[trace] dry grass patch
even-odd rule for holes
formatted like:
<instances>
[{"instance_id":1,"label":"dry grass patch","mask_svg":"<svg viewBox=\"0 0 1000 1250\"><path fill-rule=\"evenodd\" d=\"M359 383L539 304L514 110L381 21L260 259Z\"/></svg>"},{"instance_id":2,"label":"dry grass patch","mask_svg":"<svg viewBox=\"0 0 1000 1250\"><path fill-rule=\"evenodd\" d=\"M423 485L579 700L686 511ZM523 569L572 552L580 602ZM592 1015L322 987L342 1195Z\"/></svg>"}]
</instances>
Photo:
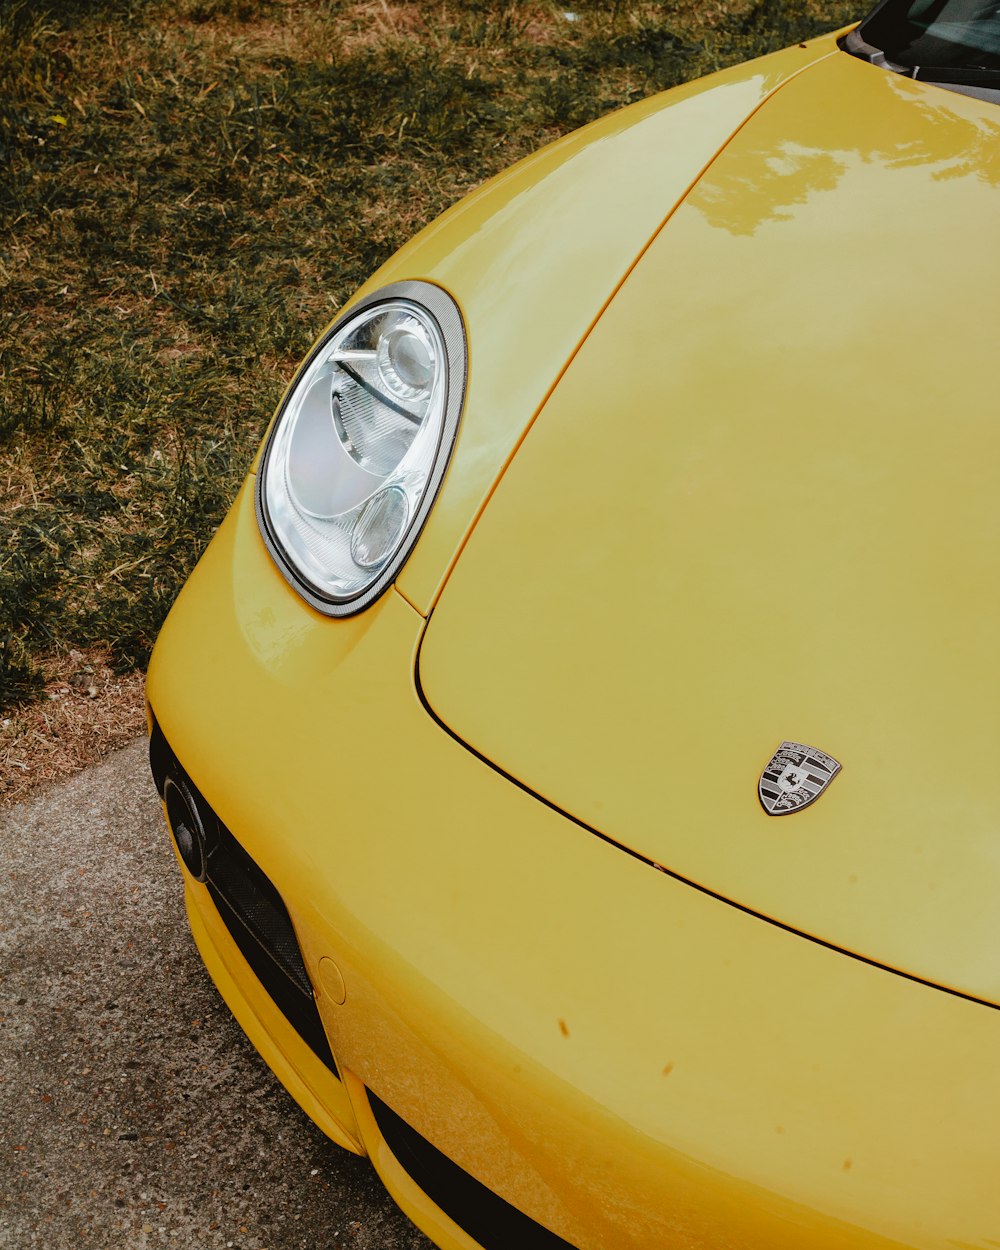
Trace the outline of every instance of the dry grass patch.
<instances>
[{"instance_id":1,"label":"dry grass patch","mask_svg":"<svg viewBox=\"0 0 1000 1250\"><path fill-rule=\"evenodd\" d=\"M129 742L145 729L142 674L117 675L110 666L106 650L93 649L83 652L76 650L42 659L44 678L43 697L32 705L12 711L0 721L0 809L21 801L42 785L64 778L105 757L108 753Z\"/></svg>"},{"instance_id":2,"label":"dry grass patch","mask_svg":"<svg viewBox=\"0 0 1000 1250\"><path fill-rule=\"evenodd\" d=\"M419 6L403 3L391 3L387 0L363 0L343 6L336 23L342 49L350 53L366 48L372 48L391 40L410 39L427 37L428 29Z\"/></svg>"}]
</instances>

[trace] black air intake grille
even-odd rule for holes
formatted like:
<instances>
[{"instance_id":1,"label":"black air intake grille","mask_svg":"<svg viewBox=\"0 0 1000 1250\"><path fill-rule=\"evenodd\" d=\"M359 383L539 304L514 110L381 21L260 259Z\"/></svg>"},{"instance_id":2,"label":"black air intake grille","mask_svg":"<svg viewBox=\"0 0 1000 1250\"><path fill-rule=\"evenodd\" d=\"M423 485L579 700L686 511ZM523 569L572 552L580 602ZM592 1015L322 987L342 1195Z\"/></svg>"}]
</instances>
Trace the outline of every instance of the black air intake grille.
<instances>
[{"instance_id":1,"label":"black air intake grille","mask_svg":"<svg viewBox=\"0 0 1000 1250\"><path fill-rule=\"evenodd\" d=\"M168 775L183 778L197 806L206 834L207 888L220 916L241 953L270 997L296 1031L330 1070L339 1075L325 1035L290 917L275 887L226 826L222 824L169 747L155 720L150 743L150 761L154 779L161 794Z\"/></svg>"},{"instance_id":2,"label":"black air intake grille","mask_svg":"<svg viewBox=\"0 0 1000 1250\"><path fill-rule=\"evenodd\" d=\"M220 842L209 854L207 887L220 916L247 962L268 994L303 1039L332 1071L336 1070L290 919L274 887L227 829L220 824Z\"/></svg>"},{"instance_id":3,"label":"black air intake grille","mask_svg":"<svg viewBox=\"0 0 1000 1250\"><path fill-rule=\"evenodd\" d=\"M249 961L257 971L260 953L265 954L281 973L302 994L312 998L312 990L287 911L272 884L227 829L221 829L219 843L208 855L207 874L210 893L217 904L222 901L239 921L247 937L253 940L260 949ZM242 934L236 939L243 949Z\"/></svg>"},{"instance_id":4,"label":"black air intake grille","mask_svg":"<svg viewBox=\"0 0 1000 1250\"><path fill-rule=\"evenodd\" d=\"M486 1250L563 1250L576 1250L571 1245L525 1215L467 1173L420 1135L369 1090L368 1099L379 1130L396 1159L411 1178L438 1207Z\"/></svg>"}]
</instances>

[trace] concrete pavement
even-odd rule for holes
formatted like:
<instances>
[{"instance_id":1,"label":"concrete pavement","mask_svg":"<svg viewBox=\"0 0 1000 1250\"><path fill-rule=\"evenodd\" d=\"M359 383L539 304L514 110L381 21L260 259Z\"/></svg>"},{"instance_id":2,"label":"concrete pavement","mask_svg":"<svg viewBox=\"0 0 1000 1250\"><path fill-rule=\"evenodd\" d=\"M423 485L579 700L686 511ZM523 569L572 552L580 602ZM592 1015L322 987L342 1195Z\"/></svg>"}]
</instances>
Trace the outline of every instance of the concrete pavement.
<instances>
[{"instance_id":1,"label":"concrete pavement","mask_svg":"<svg viewBox=\"0 0 1000 1250\"><path fill-rule=\"evenodd\" d=\"M390 1202L369 1164L336 1148L301 1113L242 1034L204 971L188 931L178 876L140 742L0 817L0 1246L6 1249L83 1247L200 1247L239 1250L430 1250L430 1244Z\"/></svg>"}]
</instances>

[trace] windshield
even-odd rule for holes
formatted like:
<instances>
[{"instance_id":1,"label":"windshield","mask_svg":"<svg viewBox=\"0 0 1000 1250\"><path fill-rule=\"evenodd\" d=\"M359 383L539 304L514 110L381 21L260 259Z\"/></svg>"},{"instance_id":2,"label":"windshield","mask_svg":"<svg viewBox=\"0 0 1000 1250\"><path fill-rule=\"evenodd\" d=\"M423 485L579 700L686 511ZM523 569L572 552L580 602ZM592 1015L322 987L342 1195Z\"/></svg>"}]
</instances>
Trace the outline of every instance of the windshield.
<instances>
[{"instance_id":1,"label":"windshield","mask_svg":"<svg viewBox=\"0 0 1000 1250\"><path fill-rule=\"evenodd\" d=\"M1000 3L981 0L887 0L861 26L858 33L865 42L884 53L887 60L903 68L968 71L984 70L992 82L992 71L1000 71Z\"/></svg>"}]
</instances>

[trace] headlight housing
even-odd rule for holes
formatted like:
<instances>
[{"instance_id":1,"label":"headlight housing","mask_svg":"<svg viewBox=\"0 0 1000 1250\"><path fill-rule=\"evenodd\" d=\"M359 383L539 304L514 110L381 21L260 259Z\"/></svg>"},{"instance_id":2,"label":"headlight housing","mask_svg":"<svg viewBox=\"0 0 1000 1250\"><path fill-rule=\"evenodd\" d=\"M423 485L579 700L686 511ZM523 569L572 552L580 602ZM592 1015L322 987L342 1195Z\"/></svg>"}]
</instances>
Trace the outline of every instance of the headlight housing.
<instances>
[{"instance_id":1,"label":"headlight housing","mask_svg":"<svg viewBox=\"0 0 1000 1250\"><path fill-rule=\"evenodd\" d=\"M464 396L467 357L464 327L456 303L440 288L421 281L393 284L359 302L325 334L300 370L272 427L257 476L257 516L264 542L284 576L311 605L328 615L347 616L363 610L391 583L415 544L443 477L454 444Z\"/></svg>"}]
</instances>

